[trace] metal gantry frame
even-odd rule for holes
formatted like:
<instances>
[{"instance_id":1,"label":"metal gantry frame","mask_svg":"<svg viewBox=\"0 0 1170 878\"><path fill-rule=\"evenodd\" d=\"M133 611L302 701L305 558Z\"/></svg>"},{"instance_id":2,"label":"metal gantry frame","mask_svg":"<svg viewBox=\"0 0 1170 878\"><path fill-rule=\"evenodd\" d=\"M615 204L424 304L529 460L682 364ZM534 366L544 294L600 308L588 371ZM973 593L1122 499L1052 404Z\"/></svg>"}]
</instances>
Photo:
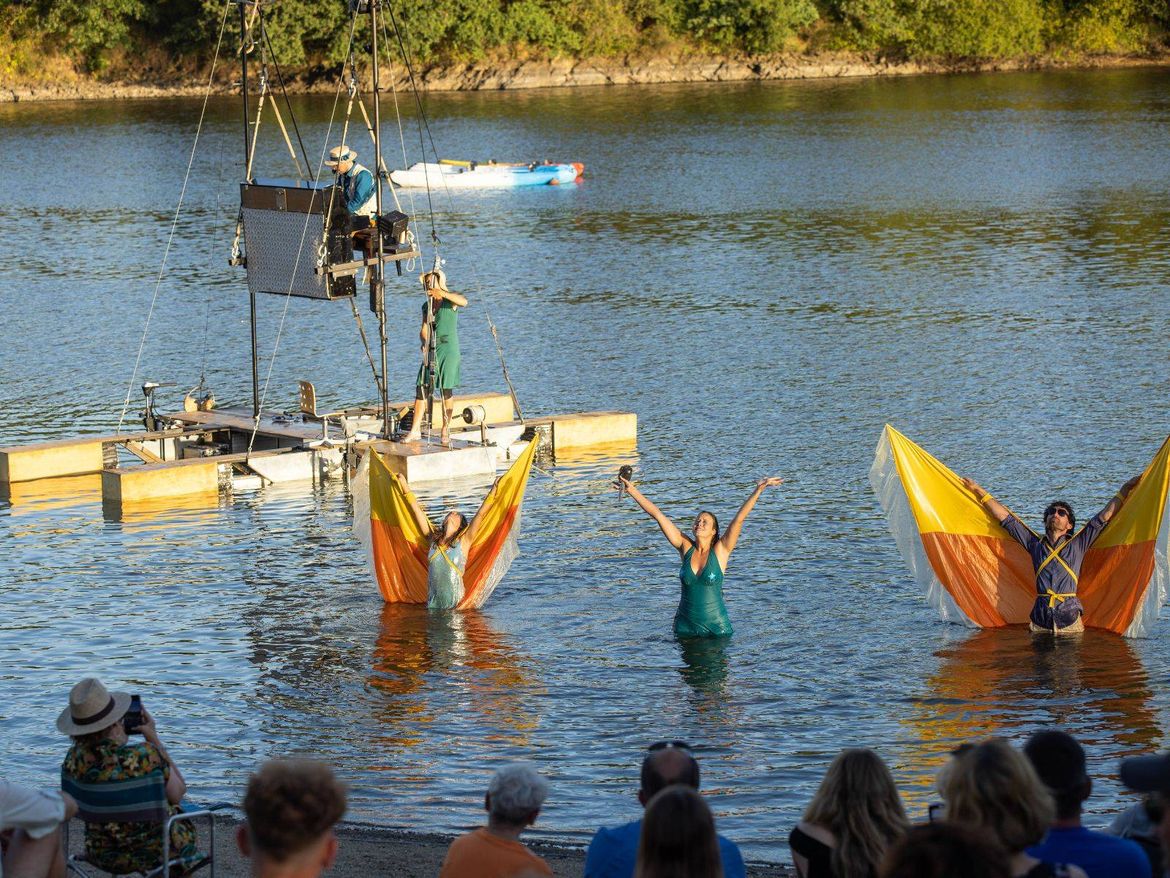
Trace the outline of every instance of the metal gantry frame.
<instances>
[{"instance_id":1,"label":"metal gantry frame","mask_svg":"<svg viewBox=\"0 0 1170 878\"><path fill-rule=\"evenodd\" d=\"M364 267L368 271L369 305L379 321L380 373L378 377L384 436L389 439L391 431L390 407L388 389L388 339L385 300L385 264L389 261L399 261L422 256L412 244L404 250L397 246L392 254L387 252L383 235L375 219L376 255L365 253L362 259L335 265L318 266L317 273L330 275L352 273ZM377 218L383 215L383 161L381 149L380 112L381 81L377 18L383 0L350 0L350 8L355 18L367 12L371 31L371 49L373 104L373 119L375 206ZM250 161L259 132L252 130L250 116L248 54L257 43L252 37L252 29L257 21L262 31L264 27L262 7L265 0L237 0L240 12L241 87L243 115L245 176L251 177ZM256 291L249 285L249 309L251 333L251 361L254 420L259 418L261 406L261 393L260 389ZM250 10L256 21L249 25Z\"/></svg>"}]
</instances>

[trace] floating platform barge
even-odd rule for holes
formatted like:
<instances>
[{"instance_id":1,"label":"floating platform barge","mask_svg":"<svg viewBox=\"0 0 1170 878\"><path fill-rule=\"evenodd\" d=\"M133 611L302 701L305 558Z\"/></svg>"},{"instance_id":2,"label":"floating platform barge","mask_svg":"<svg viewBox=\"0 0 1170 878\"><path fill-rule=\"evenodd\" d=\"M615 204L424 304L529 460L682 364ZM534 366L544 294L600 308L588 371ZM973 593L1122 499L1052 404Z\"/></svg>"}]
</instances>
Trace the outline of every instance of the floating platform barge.
<instances>
[{"instance_id":1,"label":"floating platform barge","mask_svg":"<svg viewBox=\"0 0 1170 878\"><path fill-rule=\"evenodd\" d=\"M381 407L359 406L322 414L315 411L315 400L302 384L302 411L294 414L263 414L255 421L248 407L175 412L158 417L167 430L59 439L0 449L0 491L8 498L33 492L12 489L36 487L36 495L52 495L52 480L100 473L102 505L115 507L149 505L165 508L168 499L262 487L267 484L300 481L312 484L344 476L362 450L372 447L411 483L490 475L528 441L540 441L554 457L565 457L584 449L611 447L616 455L636 447L637 415L626 412L585 412L517 420L509 394L492 393L457 396L449 446L435 440L407 443L378 437L382 430ZM432 410L432 423L441 423L442 413L436 400ZM414 402L395 404L394 410L405 414Z\"/></svg>"}]
</instances>

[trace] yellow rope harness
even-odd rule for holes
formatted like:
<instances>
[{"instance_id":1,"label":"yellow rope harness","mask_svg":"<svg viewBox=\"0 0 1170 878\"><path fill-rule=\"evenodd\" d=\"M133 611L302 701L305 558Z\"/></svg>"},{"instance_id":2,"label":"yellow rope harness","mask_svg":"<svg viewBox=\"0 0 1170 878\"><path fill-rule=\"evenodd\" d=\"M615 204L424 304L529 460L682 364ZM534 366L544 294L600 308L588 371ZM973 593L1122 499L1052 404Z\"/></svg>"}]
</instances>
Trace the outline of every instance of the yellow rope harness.
<instances>
[{"instance_id":1,"label":"yellow rope harness","mask_svg":"<svg viewBox=\"0 0 1170 878\"><path fill-rule=\"evenodd\" d=\"M1038 567L1036 571L1037 577L1052 560L1056 560L1068 573L1072 578L1074 582L1079 584L1079 579L1077 575L1059 554L1061 550L1071 542L1071 539L1054 547L1050 553Z\"/></svg>"}]
</instances>

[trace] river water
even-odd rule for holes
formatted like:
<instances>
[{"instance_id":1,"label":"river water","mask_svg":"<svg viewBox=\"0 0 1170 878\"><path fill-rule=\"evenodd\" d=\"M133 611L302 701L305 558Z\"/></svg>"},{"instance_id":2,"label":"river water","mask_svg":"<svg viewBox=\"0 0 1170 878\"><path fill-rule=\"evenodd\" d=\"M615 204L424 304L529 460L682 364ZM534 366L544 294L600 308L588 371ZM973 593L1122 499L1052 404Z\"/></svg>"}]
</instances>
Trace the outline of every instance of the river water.
<instances>
[{"instance_id":1,"label":"river water","mask_svg":"<svg viewBox=\"0 0 1170 878\"><path fill-rule=\"evenodd\" d=\"M1141 70L435 95L425 99L431 133L444 157L583 160L583 185L489 194L435 193L432 207L451 282L474 302L461 318L465 390L504 389L484 313L494 318L526 414L619 408L639 413L639 452L560 461L529 484L520 559L482 612L452 616L381 604L351 536L345 487L284 486L222 498L218 505L105 515L90 479L65 498L23 488L0 506L0 722L5 776L52 784L66 743L52 728L70 685L88 673L143 694L199 800L234 799L259 759L291 753L329 759L352 786L352 819L406 829L455 831L476 823L489 771L507 760L533 759L553 782L539 830L578 843L596 826L634 819L639 752L662 737L694 743L720 828L755 858L783 859L787 833L841 746L874 746L892 766L914 817L924 814L936 770L955 743L1001 733L1018 742L1038 727L1057 723L1083 740L1095 775L1094 823L1130 801L1116 780L1117 758L1161 747L1168 718L1168 619L1140 642L1096 632L1054 645L1017 630L975 631L937 621L900 560L865 476L887 421L1018 509L1036 512L1058 494L1087 516L1151 458L1168 431L1165 327L1170 313L1170 71ZM242 130L233 101L210 102L165 270L162 262L202 106L198 100L0 106L0 210L6 240L0 393L0 443L116 430L126 396L134 424L143 379L176 381L164 408L204 375L222 403L248 400L248 305L241 276L228 266ZM725 594L736 632L729 642L682 647L670 634L678 561L651 521L607 487L619 463L635 462L642 488L680 523L709 506L725 523L762 474L789 479L760 500L729 567ZM295 409L295 379L313 379L325 407L376 397L348 305L263 297L259 320L269 407ZM415 368L416 290L407 279L390 283L394 396L409 396ZM299 128L314 157L340 134L330 97L294 99ZM258 159L262 177L287 175L292 167L270 121ZM424 502L475 507L486 483L424 488ZM388 112L388 164L402 165L394 113ZM418 133L408 113L403 133L410 161L418 160ZM426 198L405 203L429 235Z\"/></svg>"}]
</instances>

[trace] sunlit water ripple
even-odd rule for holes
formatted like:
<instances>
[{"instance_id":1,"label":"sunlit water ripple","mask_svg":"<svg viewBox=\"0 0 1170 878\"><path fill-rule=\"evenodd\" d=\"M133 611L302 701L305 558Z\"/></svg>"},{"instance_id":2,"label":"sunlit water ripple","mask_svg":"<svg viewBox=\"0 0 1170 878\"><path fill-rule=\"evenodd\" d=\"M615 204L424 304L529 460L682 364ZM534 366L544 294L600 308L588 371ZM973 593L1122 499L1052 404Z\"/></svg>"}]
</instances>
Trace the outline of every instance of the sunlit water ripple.
<instances>
[{"instance_id":1,"label":"sunlit water ripple","mask_svg":"<svg viewBox=\"0 0 1170 878\"><path fill-rule=\"evenodd\" d=\"M343 486L286 486L224 498L216 505L104 516L94 479L76 480L71 501L19 489L0 509L4 775L51 784L66 744L51 726L71 683L91 672L145 695L199 799L233 799L256 761L274 754L315 755L333 762L353 787L353 818L401 828L454 831L476 822L487 772L508 759L535 759L553 780L542 832L578 843L597 825L633 818L639 749L662 736L695 741L721 829L757 858L782 858L787 834L838 747L870 744L892 763L913 814L925 810L935 770L955 742L1058 723L1085 741L1097 779L1092 809L1100 818L1129 801L1114 777L1117 758L1160 746L1167 717L1167 621L1141 642L1096 633L1055 646L1018 631L973 632L938 622L919 596L889 537L865 476L883 423L891 422L1019 509L1036 510L1058 493L1088 513L1145 464L1166 434L1170 73L1147 70L429 96L433 132L446 156L584 160L584 185L434 200L453 287L471 291L461 330L468 390L503 387L483 311L496 321L526 413L625 408L640 415L639 473L645 490L681 522L708 505L726 522L762 473L790 478L758 504L727 574L727 602L737 633L728 643L681 646L670 634L678 565L653 525L607 487L623 456L561 461L529 485L521 557L483 612L453 616L381 604L349 532L350 504ZM144 377L193 386L204 371L221 402L246 400L248 325L243 283L226 265L235 214L239 124L231 101L213 101L137 375L131 376L194 132L198 101L0 105L3 155L40 155L68 186L48 186L15 171L0 180L0 213L9 247L0 389L0 443L115 430L128 386L133 423ZM376 396L348 306L268 298L259 303L265 365L281 330L268 403L293 408L296 378L314 379L323 400L350 403ZM406 397L414 375L414 287L391 283L393 382ZM293 99L311 149L325 138L330 102ZM487 482L424 488L424 501L474 508ZM260 160L280 175L287 167L275 137Z\"/></svg>"}]
</instances>

